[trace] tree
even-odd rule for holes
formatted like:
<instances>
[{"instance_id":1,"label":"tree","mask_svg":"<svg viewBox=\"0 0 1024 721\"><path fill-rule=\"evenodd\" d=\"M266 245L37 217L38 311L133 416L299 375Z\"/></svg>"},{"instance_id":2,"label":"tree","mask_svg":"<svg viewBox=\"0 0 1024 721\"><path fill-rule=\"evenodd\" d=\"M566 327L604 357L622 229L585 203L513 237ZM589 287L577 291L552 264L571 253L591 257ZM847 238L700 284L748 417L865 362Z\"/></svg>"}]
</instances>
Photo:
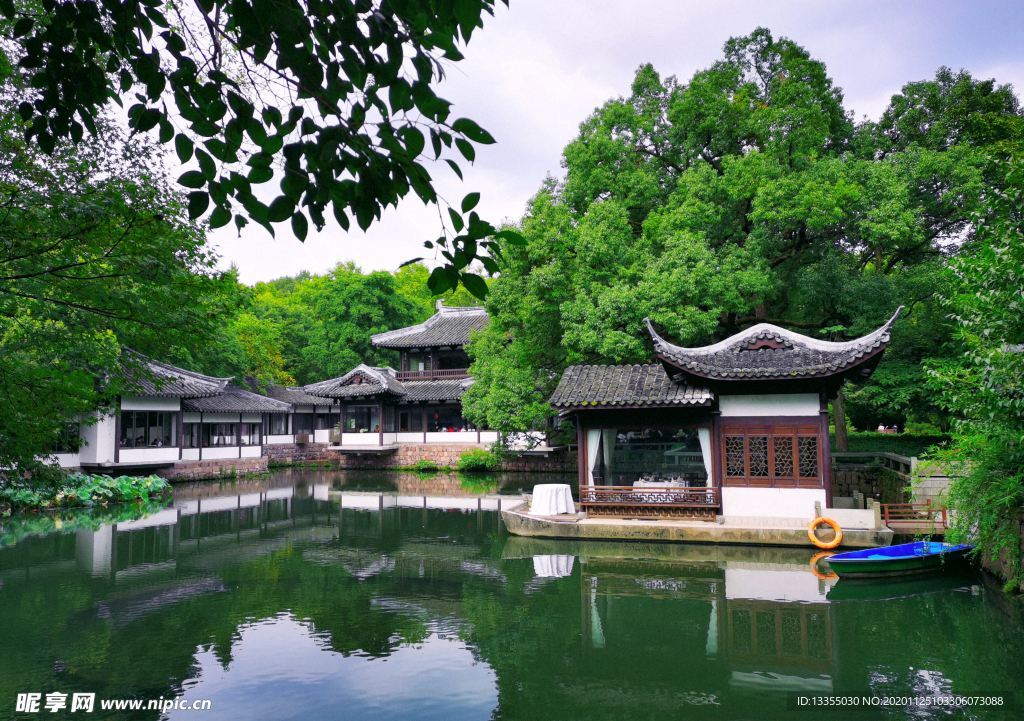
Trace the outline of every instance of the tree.
<instances>
[{"instance_id":1,"label":"tree","mask_svg":"<svg viewBox=\"0 0 1024 721\"><path fill-rule=\"evenodd\" d=\"M31 89L18 107L27 135L49 154L61 139L81 141L87 131L96 136L98 116L109 101L138 100L128 110L129 123L136 132L157 131L161 142L173 142L180 160L198 164L178 180L189 192L188 215L195 220L213 206L208 220L215 229L233 221L240 230L251 218L273 234L273 224L288 221L297 237L305 239L310 221L322 230L328 208L346 231L352 217L363 230L411 190L427 204L439 201L423 161L428 148L436 161L454 146L468 163L475 159L474 144L494 143L489 133L467 118L450 119L450 103L436 95L431 84L444 76L443 63L461 60L460 42L466 44L486 13L493 14L495 0L231 0L200 0L196 3L96 2L89 0L18 2L3 0L0 9L7 20L5 49ZM498 252L499 232L472 212L479 194L470 193L458 209L449 207L454 238L445 233L427 246L439 245L447 263L431 276L431 289L440 293L461 283L482 298L486 284L467 267L478 257L493 272L493 261L484 251ZM253 187L280 178L280 193L269 205L260 200ZM444 161L461 177L458 162L447 156Z\"/></svg>"},{"instance_id":2,"label":"tree","mask_svg":"<svg viewBox=\"0 0 1024 721\"><path fill-rule=\"evenodd\" d=\"M641 319L647 316L674 343L699 345L719 340L759 322L769 322L809 333L855 337L878 327L900 303L910 309L895 337L909 324L919 328L893 356L918 366L915 374L890 374L905 398L901 413L941 412L928 402L920 358L948 352L952 329L932 307L944 263L973 238L972 214L987 188L985 144L1009 131L1020 133L1019 107L1008 88L959 76L957 97L993 96L986 127L999 127L999 133L949 134L955 142L894 146L882 126L853 123L822 63L792 41L760 29L725 43L724 57L683 85L645 65L638 69L630 97L611 100L580 125L580 135L564 150L565 181L547 180L519 225L528 245L507 249L487 303L493 322L473 350L475 384L465 402L471 419L507 431L537 427L547 415L546 401L566 364L650 362L654 355ZM966 115L955 97L934 111L944 118ZM858 415L870 414L869 399L859 397L849 404ZM905 117L891 108L886 118Z\"/></svg>"},{"instance_id":3,"label":"tree","mask_svg":"<svg viewBox=\"0 0 1024 721\"><path fill-rule=\"evenodd\" d=\"M949 498L954 511L951 540L976 543L982 555L1002 566L1008 585L1024 589L1024 541L1020 532L1024 518L1024 307L1024 153L1017 146L1001 154L994 166L1003 175L1005 190L989 194L978 218L979 228L977 245L951 266L943 302L958 326L957 339L962 345L962 356L954 361L932 364L933 388L939 391L945 404L954 414L954 445L939 455L939 460L950 465L954 479Z\"/></svg>"},{"instance_id":4,"label":"tree","mask_svg":"<svg viewBox=\"0 0 1024 721\"><path fill-rule=\"evenodd\" d=\"M51 449L68 424L101 409L126 390L120 369L123 345L147 352L190 343L216 332L216 321L227 310L222 297L230 280L214 271L215 257L206 246L201 228L187 220L183 196L169 187L163 176L158 149L144 138L125 139L117 125L102 117L96 118L98 134L75 145L58 141L46 156L24 142L22 123L7 102L0 104L0 466L16 477L29 472L36 481L51 473L37 455Z\"/></svg>"}]
</instances>

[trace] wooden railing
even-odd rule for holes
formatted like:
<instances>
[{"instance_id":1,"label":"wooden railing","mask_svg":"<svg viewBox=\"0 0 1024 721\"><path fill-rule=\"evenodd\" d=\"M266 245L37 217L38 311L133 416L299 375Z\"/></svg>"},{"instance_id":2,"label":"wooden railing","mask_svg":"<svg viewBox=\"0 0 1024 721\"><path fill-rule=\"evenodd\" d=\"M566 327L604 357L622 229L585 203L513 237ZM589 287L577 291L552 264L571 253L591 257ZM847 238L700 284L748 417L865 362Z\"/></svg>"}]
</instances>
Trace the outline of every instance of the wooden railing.
<instances>
[{"instance_id":1,"label":"wooden railing","mask_svg":"<svg viewBox=\"0 0 1024 721\"><path fill-rule=\"evenodd\" d=\"M637 488L630 486L580 486L580 507L591 516L654 517L708 520L713 521L721 504L719 488L692 487L649 487Z\"/></svg>"},{"instance_id":2,"label":"wooden railing","mask_svg":"<svg viewBox=\"0 0 1024 721\"><path fill-rule=\"evenodd\" d=\"M906 527L913 526L915 530L930 527L943 530L947 529L947 509L943 506L933 506L930 500L928 503L882 504L882 512L885 524L894 530L899 530Z\"/></svg>"},{"instance_id":3,"label":"wooden railing","mask_svg":"<svg viewBox=\"0 0 1024 721\"><path fill-rule=\"evenodd\" d=\"M451 379L464 378L469 377L469 368L462 368L460 369L413 370L407 371L396 371L396 378L399 380L418 380Z\"/></svg>"}]
</instances>

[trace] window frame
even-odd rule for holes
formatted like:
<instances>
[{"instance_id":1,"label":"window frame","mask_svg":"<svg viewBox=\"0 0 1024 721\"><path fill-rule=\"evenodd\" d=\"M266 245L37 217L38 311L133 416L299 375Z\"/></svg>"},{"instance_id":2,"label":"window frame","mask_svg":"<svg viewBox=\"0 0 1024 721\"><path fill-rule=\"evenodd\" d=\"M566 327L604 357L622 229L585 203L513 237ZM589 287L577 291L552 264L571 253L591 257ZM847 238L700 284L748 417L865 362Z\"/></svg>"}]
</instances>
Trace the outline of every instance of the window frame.
<instances>
[{"instance_id":1,"label":"window frame","mask_svg":"<svg viewBox=\"0 0 1024 721\"><path fill-rule=\"evenodd\" d=\"M815 419L774 417L770 419L758 420L721 419L719 451L722 459L722 487L791 488L815 489L824 488L826 482L823 463L821 424ZM767 441L766 457L767 471L766 475L751 475L750 437L765 437ZM816 476L804 476L801 472L800 438L816 438ZM792 439L791 451L793 476L775 475L778 468L776 455L776 439ZM730 475L728 438L743 437L744 476Z\"/></svg>"}]
</instances>

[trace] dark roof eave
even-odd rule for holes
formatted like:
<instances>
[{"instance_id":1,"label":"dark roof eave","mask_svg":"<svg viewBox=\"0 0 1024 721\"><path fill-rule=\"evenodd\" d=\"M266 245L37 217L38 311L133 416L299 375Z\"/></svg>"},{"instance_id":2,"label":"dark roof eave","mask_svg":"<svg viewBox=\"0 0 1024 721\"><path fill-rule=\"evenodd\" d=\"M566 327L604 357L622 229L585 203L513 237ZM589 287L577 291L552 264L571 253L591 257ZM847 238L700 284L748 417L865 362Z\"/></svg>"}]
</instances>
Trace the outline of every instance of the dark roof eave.
<instances>
[{"instance_id":1,"label":"dark roof eave","mask_svg":"<svg viewBox=\"0 0 1024 721\"><path fill-rule=\"evenodd\" d=\"M638 404L632 403L596 402L579 405L560 405L550 404L551 409L558 412L572 412L586 410L609 410L632 409L636 410L651 409L678 409L712 407L713 403L711 399L698 402L654 403L644 403Z\"/></svg>"},{"instance_id":2,"label":"dark roof eave","mask_svg":"<svg viewBox=\"0 0 1024 721\"><path fill-rule=\"evenodd\" d=\"M706 374L678 364L671 357L661 353L656 354L668 374L679 373L706 381L727 383L738 382L758 382L798 380L815 380L829 378L842 375L847 377L852 381L856 382L851 376L858 376L856 380L861 381L867 380L873 373L885 352L888 344L883 344L866 354L856 362L836 369L825 372L771 375L759 375L751 374L738 376L712 375ZM855 371L863 370L870 363L867 374Z\"/></svg>"}]
</instances>

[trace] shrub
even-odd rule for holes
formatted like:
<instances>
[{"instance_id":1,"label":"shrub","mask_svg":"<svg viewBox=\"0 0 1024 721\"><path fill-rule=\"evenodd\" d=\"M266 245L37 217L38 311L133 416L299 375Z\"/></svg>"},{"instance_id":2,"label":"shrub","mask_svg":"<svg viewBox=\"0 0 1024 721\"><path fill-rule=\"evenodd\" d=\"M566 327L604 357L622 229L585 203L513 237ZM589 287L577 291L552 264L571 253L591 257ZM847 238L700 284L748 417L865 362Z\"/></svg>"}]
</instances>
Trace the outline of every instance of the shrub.
<instances>
[{"instance_id":1,"label":"shrub","mask_svg":"<svg viewBox=\"0 0 1024 721\"><path fill-rule=\"evenodd\" d=\"M499 460L493 452L478 448L473 448L463 453L460 457L457 466L458 470L463 471L474 471L478 472L495 470L499 464Z\"/></svg>"},{"instance_id":2,"label":"shrub","mask_svg":"<svg viewBox=\"0 0 1024 721\"><path fill-rule=\"evenodd\" d=\"M419 459L412 467L413 470L422 473L435 473L439 470L439 466L432 461L424 459Z\"/></svg>"},{"instance_id":3,"label":"shrub","mask_svg":"<svg viewBox=\"0 0 1024 721\"><path fill-rule=\"evenodd\" d=\"M853 433L848 435L849 446L850 452L889 452L907 456L922 456L931 446L948 444L950 436L908 433L888 434L870 432L872 433ZM834 435L831 440L832 453L837 453Z\"/></svg>"}]
</instances>

